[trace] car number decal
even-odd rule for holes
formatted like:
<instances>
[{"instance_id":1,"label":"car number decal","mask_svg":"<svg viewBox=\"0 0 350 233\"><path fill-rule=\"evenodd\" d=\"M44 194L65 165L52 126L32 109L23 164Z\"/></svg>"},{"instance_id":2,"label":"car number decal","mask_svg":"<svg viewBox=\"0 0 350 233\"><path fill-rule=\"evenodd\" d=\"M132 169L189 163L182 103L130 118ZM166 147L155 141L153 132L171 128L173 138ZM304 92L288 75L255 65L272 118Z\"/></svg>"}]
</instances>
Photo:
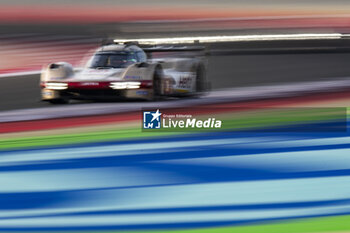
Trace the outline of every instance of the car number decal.
<instances>
[{"instance_id":1,"label":"car number decal","mask_svg":"<svg viewBox=\"0 0 350 233\"><path fill-rule=\"evenodd\" d=\"M191 88L192 81L192 77L190 76L181 76L179 80L178 87L181 88Z\"/></svg>"}]
</instances>

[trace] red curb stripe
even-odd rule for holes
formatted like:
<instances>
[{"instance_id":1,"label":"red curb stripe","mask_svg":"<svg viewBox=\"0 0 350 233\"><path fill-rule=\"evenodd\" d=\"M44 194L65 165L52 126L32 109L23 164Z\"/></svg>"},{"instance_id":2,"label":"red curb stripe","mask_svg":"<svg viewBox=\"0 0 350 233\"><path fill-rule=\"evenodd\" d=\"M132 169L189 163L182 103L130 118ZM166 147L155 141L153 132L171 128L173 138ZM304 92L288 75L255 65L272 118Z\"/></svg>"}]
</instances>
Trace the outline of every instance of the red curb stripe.
<instances>
[{"instance_id":1,"label":"red curb stripe","mask_svg":"<svg viewBox=\"0 0 350 233\"><path fill-rule=\"evenodd\" d=\"M47 130L74 127L96 125L116 122L123 122L137 120L141 120L141 115L134 113L129 113L125 114L118 114L98 116L79 117L58 119L39 120L18 122L0 123L0 133L9 133L30 131Z\"/></svg>"}]
</instances>

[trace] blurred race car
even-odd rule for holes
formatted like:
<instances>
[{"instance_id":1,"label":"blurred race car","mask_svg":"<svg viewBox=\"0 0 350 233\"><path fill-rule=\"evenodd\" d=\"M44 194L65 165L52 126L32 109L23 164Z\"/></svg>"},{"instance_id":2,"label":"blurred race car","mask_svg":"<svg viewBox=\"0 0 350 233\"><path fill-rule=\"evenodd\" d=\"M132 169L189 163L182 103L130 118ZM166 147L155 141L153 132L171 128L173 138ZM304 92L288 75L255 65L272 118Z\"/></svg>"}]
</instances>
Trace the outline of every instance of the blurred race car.
<instances>
[{"instance_id":1,"label":"blurred race car","mask_svg":"<svg viewBox=\"0 0 350 233\"><path fill-rule=\"evenodd\" d=\"M115 43L98 48L82 70L75 72L71 64L63 62L53 63L43 68L41 76L41 92L42 100L55 104L60 103L67 103L71 99L79 99L104 100L122 98L131 98L153 100L168 96L172 96L179 97L184 96L197 95L206 91L208 86L206 78L206 63L203 47L193 46L154 46L141 48L137 43Z\"/></svg>"}]
</instances>

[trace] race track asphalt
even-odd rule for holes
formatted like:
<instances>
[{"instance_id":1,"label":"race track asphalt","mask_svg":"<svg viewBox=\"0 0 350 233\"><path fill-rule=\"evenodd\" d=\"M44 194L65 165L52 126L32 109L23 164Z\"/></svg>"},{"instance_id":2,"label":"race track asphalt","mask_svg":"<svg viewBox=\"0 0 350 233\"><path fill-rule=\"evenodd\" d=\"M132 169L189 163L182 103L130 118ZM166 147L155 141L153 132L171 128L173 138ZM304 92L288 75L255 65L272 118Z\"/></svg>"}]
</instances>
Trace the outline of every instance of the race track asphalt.
<instances>
[{"instance_id":1,"label":"race track asphalt","mask_svg":"<svg viewBox=\"0 0 350 233\"><path fill-rule=\"evenodd\" d=\"M209 56L208 75L210 81L213 89L217 89L233 87L253 86L309 81L331 80L335 78L341 78L350 76L350 68L349 64L350 58L350 53L303 53L289 54L277 53L275 54L247 54L215 55ZM0 78L0 111L18 109L48 107L48 103L40 102L39 75L28 75L21 77L10 77Z\"/></svg>"}]
</instances>

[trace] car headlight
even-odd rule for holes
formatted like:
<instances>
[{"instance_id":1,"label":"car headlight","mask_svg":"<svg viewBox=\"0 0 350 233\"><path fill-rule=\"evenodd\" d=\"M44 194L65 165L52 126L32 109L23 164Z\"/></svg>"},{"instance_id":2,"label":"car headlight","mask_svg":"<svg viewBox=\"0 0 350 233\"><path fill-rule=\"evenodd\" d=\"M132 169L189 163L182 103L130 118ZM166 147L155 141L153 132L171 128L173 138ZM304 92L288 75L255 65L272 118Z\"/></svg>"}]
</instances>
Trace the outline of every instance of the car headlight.
<instances>
[{"instance_id":1,"label":"car headlight","mask_svg":"<svg viewBox=\"0 0 350 233\"><path fill-rule=\"evenodd\" d=\"M47 89L58 90L63 90L68 88L68 84L66 83L46 83L45 86Z\"/></svg>"},{"instance_id":2,"label":"car headlight","mask_svg":"<svg viewBox=\"0 0 350 233\"><path fill-rule=\"evenodd\" d=\"M111 88L114 89L136 89L140 88L141 84L141 82L111 82L110 85Z\"/></svg>"}]
</instances>

